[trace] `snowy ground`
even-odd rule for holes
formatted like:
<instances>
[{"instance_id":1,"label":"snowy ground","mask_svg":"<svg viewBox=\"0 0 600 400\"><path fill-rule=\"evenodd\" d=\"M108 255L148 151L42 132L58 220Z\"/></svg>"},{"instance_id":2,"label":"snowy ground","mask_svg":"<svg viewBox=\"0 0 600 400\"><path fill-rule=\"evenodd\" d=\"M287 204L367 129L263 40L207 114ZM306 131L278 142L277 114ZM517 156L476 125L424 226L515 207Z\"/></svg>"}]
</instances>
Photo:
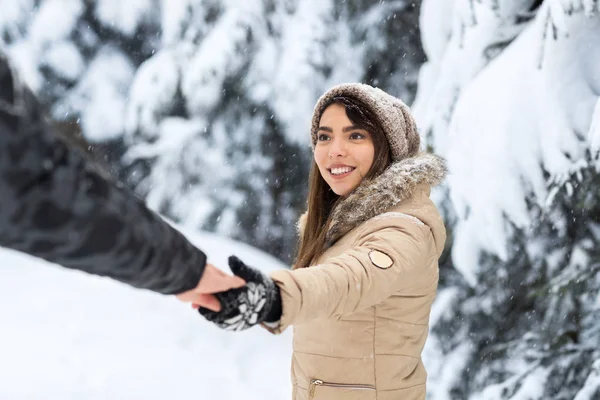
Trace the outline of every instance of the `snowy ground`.
<instances>
[{"instance_id":1,"label":"snowy ground","mask_svg":"<svg viewBox=\"0 0 600 400\"><path fill-rule=\"evenodd\" d=\"M291 350L291 331L276 337L259 328L241 333L228 333L213 327L192 310L175 299L136 289L102 278L60 268L12 251L0 249L0 399L175 399L179 398L210 399L282 399L290 396L289 365ZM283 267L277 260L248 246L207 234L188 234L191 240L208 253L210 261L226 270L226 257L234 253L249 263L266 271Z\"/></svg>"}]
</instances>

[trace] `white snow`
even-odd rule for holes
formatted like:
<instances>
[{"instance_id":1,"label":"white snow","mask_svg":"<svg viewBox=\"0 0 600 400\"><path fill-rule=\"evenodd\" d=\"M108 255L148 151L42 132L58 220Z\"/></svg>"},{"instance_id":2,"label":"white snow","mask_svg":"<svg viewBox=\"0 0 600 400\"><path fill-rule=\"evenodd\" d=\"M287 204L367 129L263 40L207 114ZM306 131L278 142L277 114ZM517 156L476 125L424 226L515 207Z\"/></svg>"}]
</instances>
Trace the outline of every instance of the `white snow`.
<instances>
[{"instance_id":1,"label":"white snow","mask_svg":"<svg viewBox=\"0 0 600 400\"><path fill-rule=\"evenodd\" d=\"M459 294L459 290L454 287L449 287L438 290L434 304L433 304L429 319L430 326L434 326L442 319L451 317L449 311L452 307L458 300Z\"/></svg>"},{"instance_id":2,"label":"white snow","mask_svg":"<svg viewBox=\"0 0 600 400\"><path fill-rule=\"evenodd\" d=\"M544 170L555 177L563 175L582 159L594 136L590 127L600 88L596 65L600 62L600 47L592 44L600 42L600 19L587 17L582 11L568 16L557 2L544 2L536 17L526 26L514 27L511 19L519 8L499 2L496 10L490 2L455 1L452 13L455 18L450 38L446 28L427 28L423 38L425 49L435 49L431 61L425 66L420 78L425 91L418 94L414 109L422 130L434 132L429 139L436 151L447 157L451 173L447 181L454 210L458 219L454 234L455 240L452 252L454 264L471 284L475 284L479 266L479 253L484 250L504 260L508 255L508 239L513 231L506 218L516 227L525 228L530 224L525 198L533 193L533 200L543 207L547 204L548 193ZM436 0L426 0L424 6L424 26L440 19L442 10L435 11ZM489 61L485 52L488 47L519 34L499 55ZM547 21L557 23L556 40Z\"/></svg>"},{"instance_id":3,"label":"white snow","mask_svg":"<svg viewBox=\"0 0 600 400\"><path fill-rule=\"evenodd\" d=\"M532 223L526 199L533 201L544 211L553 206L556 190L550 191L551 186L569 185L572 173L587 167L586 151L600 152L600 107L599 103L600 25L597 1L545 0L534 18L527 23L515 24L516 20L528 16L529 1L423 0L420 20L423 44L429 61L420 70L418 94L412 108L426 143L448 159L450 172L445 187L450 192L449 219L454 222L452 257L454 265L470 285L477 287L481 252L487 252L499 258L497 274L507 273L503 263L514 250L508 246L513 226L526 230ZM543 399L549 369L532 367L532 363L506 356L505 362L519 364L504 366L508 376L503 382L483 384L482 393L472 395L470 399ZM444 355L441 345L446 333L430 335L423 356L428 367L430 397L437 400L453 398L451 387L458 385L469 365L456 356L458 349ZM571 253L559 248L544 258L553 275L568 255L573 262L565 271L573 272L589 266L589 256L585 249L575 247ZM453 310L453 287L440 291L431 314L432 327L442 320L446 310ZM580 399L596 398L598 392L598 371L592 371ZM478 296L478 310L485 309L487 297ZM517 382L521 385L513 394L502 393L507 388L514 388ZM528 247L529 252L539 252L539 245ZM468 357L466 339L461 357ZM557 219L556 228L560 233L564 228ZM457 337L466 337L467 332L457 332ZM468 308L463 304L460 309L468 315Z\"/></svg>"},{"instance_id":4,"label":"white snow","mask_svg":"<svg viewBox=\"0 0 600 400\"><path fill-rule=\"evenodd\" d=\"M162 41L166 48L176 45L180 41L184 31L186 19L191 16L189 12L190 8L193 7L194 0L181 0L177 1L167 0L161 0L161 27Z\"/></svg>"},{"instance_id":5,"label":"white snow","mask_svg":"<svg viewBox=\"0 0 600 400\"><path fill-rule=\"evenodd\" d=\"M462 373L467 366L472 352L470 343L465 341L444 356L444 363L440 362L434 358L426 366L428 369L428 381L436 384L428 384L428 394L433 398L437 400L454 400L449 389L460 384L460 380L463 379ZM430 348L438 347L440 338L431 336L428 340L427 346ZM439 350L438 356L442 354ZM460 334L465 332L458 332Z\"/></svg>"},{"instance_id":6,"label":"white snow","mask_svg":"<svg viewBox=\"0 0 600 400\"><path fill-rule=\"evenodd\" d=\"M201 132L205 125L204 121L174 117L169 117L160 121L157 130L159 134L157 140L151 143L143 142L130 147L123 157L125 163L131 163L139 159L151 159L156 157L159 168L154 169L150 177L146 179L144 188L147 193L145 200L151 209L159 210L171 194L174 189L183 186L183 175L176 172L190 164L182 157L181 151L189 146L190 141L197 133ZM200 164L194 167L201 167Z\"/></svg>"},{"instance_id":7,"label":"white snow","mask_svg":"<svg viewBox=\"0 0 600 400\"><path fill-rule=\"evenodd\" d=\"M279 51L277 62L271 66L273 75L271 104L284 127L284 133L290 142L309 145L310 141L307 131L314 106L320 95L335 84L358 81L362 72L362 61L364 49L360 46L352 45L350 39L351 31L358 29L333 19L335 4L330 0L299 2L293 14L286 16L281 27L282 45ZM327 76L322 72L330 69L331 75ZM266 80L271 75L266 74ZM364 25L369 22L361 21Z\"/></svg>"},{"instance_id":8,"label":"white snow","mask_svg":"<svg viewBox=\"0 0 600 400\"><path fill-rule=\"evenodd\" d=\"M18 40L17 42L11 45L8 49L8 53L11 60L18 69L19 71L19 79L30 87L34 91L38 90L41 86L43 82L41 75L39 72L37 64L37 58L38 54L33 50L31 42L24 40Z\"/></svg>"},{"instance_id":9,"label":"white snow","mask_svg":"<svg viewBox=\"0 0 600 400\"><path fill-rule=\"evenodd\" d=\"M595 400L600 392L600 359L597 359L594 363L591 370L589 375L583 387L577 394L573 400Z\"/></svg>"},{"instance_id":10,"label":"white snow","mask_svg":"<svg viewBox=\"0 0 600 400\"><path fill-rule=\"evenodd\" d=\"M18 69L21 77L36 93L46 83L39 67L47 65L59 76L76 84L51 110L53 117L59 120L79 118L86 138L91 142L114 139L123 134L125 106L129 89L135 70L127 55L111 44L92 50L93 58L85 61L72 36L85 10L83 0L45 0L35 7L28 1L15 2L4 0L1 7L0 28L9 33L13 41L7 50ZM153 0L120 1L103 0L95 4L98 17L115 29L125 34L134 32L139 24L149 13L158 12ZM97 44L97 37L88 30L77 31L78 39L92 47Z\"/></svg>"},{"instance_id":11,"label":"white snow","mask_svg":"<svg viewBox=\"0 0 600 400\"><path fill-rule=\"evenodd\" d=\"M151 13L157 10L157 5L155 1L151 0L96 0L95 15L104 25L109 26L128 36L133 36L141 22Z\"/></svg>"},{"instance_id":12,"label":"white snow","mask_svg":"<svg viewBox=\"0 0 600 400\"><path fill-rule=\"evenodd\" d=\"M0 363L0 399L107 399L112 398L145 399L192 398L205 399L281 399L290 397L289 368L291 356L291 332L276 337L258 327L242 333L229 333L212 326L193 310L171 297L135 289L111 280L61 268L13 251L0 249ZM210 262L227 271L226 259L231 253L266 272L284 267L279 261L245 244L203 233L191 233L183 230L191 241L208 253Z\"/></svg>"},{"instance_id":13,"label":"white snow","mask_svg":"<svg viewBox=\"0 0 600 400\"><path fill-rule=\"evenodd\" d=\"M419 17L421 38L424 49L431 63L436 64L440 62L443 57L452 32L453 11L456 7L457 0L423 0L421 4L421 9ZM422 92L421 85L418 92Z\"/></svg>"},{"instance_id":14,"label":"white snow","mask_svg":"<svg viewBox=\"0 0 600 400\"><path fill-rule=\"evenodd\" d=\"M12 32L15 41L8 49L9 54L20 72L21 79L35 91L39 90L44 82L39 70L38 66L42 60L48 63L51 67L64 74L66 78L80 73L81 61L76 60L73 50L64 48L64 42L71 33L83 11L83 6L80 0L48 0L41 3L34 14L32 2L24 1L15 2L6 0L0 6L2 14L7 13L6 17L0 15L0 26ZM19 26L26 21L30 23L25 35ZM65 65L65 63L73 61L74 65ZM63 48L59 46L63 41ZM13 3L5 6L5 3ZM59 45L58 49L53 45Z\"/></svg>"},{"instance_id":15,"label":"white snow","mask_svg":"<svg viewBox=\"0 0 600 400\"><path fill-rule=\"evenodd\" d=\"M160 120L170 108L177 93L180 77L180 73L176 58L170 50L163 50L143 63L136 72L129 94L126 113L126 133L129 138L135 134L141 134L149 138L154 138L158 133L158 124Z\"/></svg>"},{"instance_id":16,"label":"white snow","mask_svg":"<svg viewBox=\"0 0 600 400\"><path fill-rule=\"evenodd\" d=\"M80 16L84 11L82 2L79 0L47 0L40 3L39 9L32 21L28 32L30 40L38 51L43 50L46 45L54 41L65 39L72 31Z\"/></svg>"},{"instance_id":17,"label":"white snow","mask_svg":"<svg viewBox=\"0 0 600 400\"><path fill-rule=\"evenodd\" d=\"M434 131L434 135L426 138L439 154L446 154L448 143L448 129L456 103L460 96L461 92L486 65L490 57L489 49L498 43L514 38L524 27L513 25L517 11L514 6L494 9L494 2L481 2L466 0L445 1L441 0L423 0L420 22L423 34L422 40L428 59L419 74L419 87L415 101L411 108L422 132Z\"/></svg>"},{"instance_id":18,"label":"white snow","mask_svg":"<svg viewBox=\"0 0 600 400\"><path fill-rule=\"evenodd\" d=\"M0 43L4 43L4 34L6 34L10 37L15 38L20 36L23 23L27 21L28 17L32 12L35 6L34 0L22 0L18 1L12 0L0 0L0 10L3 10L0 14Z\"/></svg>"},{"instance_id":19,"label":"white snow","mask_svg":"<svg viewBox=\"0 0 600 400\"><path fill-rule=\"evenodd\" d=\"M592 152L596 153L596 157L600 151L600 96L596 103L596 104L592 118L592 121L589 132L589 140L591 145Z\"/></svg>"},{"instance_id":20,"label":"white snow","mask_svg":"<svg viewBox=\"0 0 600 400\"><path fill-rule=\"evenodd\" d=\"M134 69L129 60L122 52L108 46L99 51L88 67L83 76L76 86L62 102L57 104L53 111L56 118L60 119L64 118L65 114L78 112L81 116L81 124L87 140L91 143L99 142L117 138L123 134L125 126L125 110L127 102L127 97L130 85L133 79Z\"/></svg>"},{"instance_id":21,"label":"white snow","mask_svg":"<svg viewBox=\"0 0 600 400\"><path fill-rule=\"evenodd\" d=\"M251 11L247 4L244 9L232 8L226 11L201 44L183 71L182 90L188 102L188 109L194 113L209 114L217 104L223 94L223 85L226 78L237 74L248 60L249 51L248 46L248 38L256 21L256 14L260 13L260 8Z\"/></svg>"},{"instance_id":22,"label":"white snow","mask_svg":"<svg viewBox=\"0 0 600 400\"><path fill-rule=\"evenodd\" d=\"M69 41L59 41L52 44L45 54L44 59L45 63L59 75L64 78L73 81L77 80L83 72L85 65L83 58L75 45Z\"/></svg>"},{"instance_id":23,"label":"white snow","mask_svg":"<svg viewBox=\"0 0 600 400\"><path fill-rule=\"evenodd\" d=\"M335 25L330 17L333 5L331 0L326 0L318 2L305 1L299 3L294 13L286 18L285 22L282 26L282 41L284 45L280 52L277 62L273 69L273 104L278 116L284 122L286 135L295 142L309 144L309 138L306 132L313 106L320 93L324 83L321 77L315 74L315 69L327 67L328 63L334 58L332 54L327 54L326 42L330 37L330 32Z\"/></svg>"},{"instance_id":24,"label":"white snow","mask_svg":"<svg viewBox=\"0 0 600 400\"><path fill-rule=\"evenodd\" d=\"M550 373L550 369L541 367L528 374L526 378L521 383L521 385L517 391L511 398L515 400L543 400L546 387L546 382Z\"/></svg>"},{"instance_id":25,"label":"white snow","mask_svg":"<svg viewBox=\"0 0 600 400\"><path fill-rule=\"evenodd\" d=\"M436 335L430 334L425 344L422 356L425 367L428 373L428 392L437 400L450 400L448 392L451 387L460 379L459 374L451 372L459 370L461 363L454 369L449 367L454 360L467 359L469 354L468 346L464 346L453 350L450 354L444 354L441 347L443 338ZM456 287L443 288L439 290L432 308L429 319L430 327L436 326L442 319L453 318L452 311L459 297L459 292Z\"/></svg>"},{"instance_id":26,"label":"white snow","mask_svg":"<svg viewBox=\"0 0 600 400\"><path fill-rule=\"evenodd\" d=\"M20 72L20 78L35 91L39 91L44 83L38 68L41 62L49 63L51 67L62 73L67 78L79 72L80 62L76 60L72 50L66 50L64 43L73 30L84 9L81 0L48 0L36 5L34 1L24 0L1 0L0 5L0 38L4 29L14 42L9 45L8 53ZM65 65L73 60L74 65ZM56 49L55 45L60 45Z\"/></svg>"},{"instance_id":27,"label":"white snow","mask_svg":"<svg viewBox=\"0 0 600 400\"><path fill-rule=\"evenodd\" d=\"M520 385L518 389L510 398L512 400L546 400L543 396L546 382L550 373L549 369L540 367L528 372L522 376L517 374L506 381L499 384L493 384L486 387L480 394L476 394L470 397L470 400L501 400L506 398L506 389L513 386L518 382Z\"/></svg>"}]
</instances>

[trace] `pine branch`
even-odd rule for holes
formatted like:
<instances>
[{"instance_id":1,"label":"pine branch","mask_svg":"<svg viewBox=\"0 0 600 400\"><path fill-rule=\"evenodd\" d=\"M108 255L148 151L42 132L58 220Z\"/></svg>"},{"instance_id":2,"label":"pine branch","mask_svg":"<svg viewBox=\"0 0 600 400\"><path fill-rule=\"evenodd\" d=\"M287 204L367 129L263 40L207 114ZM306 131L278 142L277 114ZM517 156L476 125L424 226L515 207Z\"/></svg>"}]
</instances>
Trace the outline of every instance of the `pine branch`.
<instances>
[{"instance_id":1,"label":"pine branch","mask_svg":"<svg viewBox=\"0 0 600 400\"><path fill-rule=\"evenodd\" d=\"M589 269L573 274L568 274L574 269L570 268L566 269L559 275L542 287L529 294L528 297L535 297L543 295L561 295L567 289L574 284L577 284L596 275L596 273L600 271L600 263L596 263L591 265Z\"/></svg>"}]
</instances>

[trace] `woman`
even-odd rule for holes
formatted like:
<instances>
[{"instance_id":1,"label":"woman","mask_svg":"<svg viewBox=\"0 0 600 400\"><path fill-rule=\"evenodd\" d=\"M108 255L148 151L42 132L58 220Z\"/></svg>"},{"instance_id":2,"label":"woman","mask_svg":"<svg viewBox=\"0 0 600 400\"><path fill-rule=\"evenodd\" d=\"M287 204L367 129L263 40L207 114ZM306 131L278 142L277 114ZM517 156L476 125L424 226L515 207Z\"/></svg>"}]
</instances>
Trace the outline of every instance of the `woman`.
<instances>
[{"instance_id":1,"label":"woman","mask_svg":"<svg viewBox=\"0 0 600 400\"><path fill-rule=\"evenodd\" d=\"M380 90L363 84L343 84L333 88L322 96L315 107L311 128L314 159L310 179L308 210L299 223L301 241L294 269L278 271L267 277L232 257L230 264L234 273L249 282L245 287L218 295L224 309L218 314L202 309L202 314L225 329L243 329L260 322L275 334L281 332L294 324L292 378L294 399L358 400L425 399L426 372L420 357L428 332L428 319L438 282L438 260L443 250L446 236L442 219L429 197L431 186L438 184L447 172L442 158L419 152L420 139L413 119L404 103Z\"/></svg>"}]
</instances>

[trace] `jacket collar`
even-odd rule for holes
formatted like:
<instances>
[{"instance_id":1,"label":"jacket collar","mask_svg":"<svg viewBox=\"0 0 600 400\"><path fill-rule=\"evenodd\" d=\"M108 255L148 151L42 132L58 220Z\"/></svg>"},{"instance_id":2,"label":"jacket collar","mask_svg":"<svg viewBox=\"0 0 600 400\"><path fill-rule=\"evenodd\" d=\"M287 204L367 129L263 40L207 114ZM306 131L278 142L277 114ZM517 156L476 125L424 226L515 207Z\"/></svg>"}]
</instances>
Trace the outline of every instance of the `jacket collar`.
<instances>
[{"instance_id":1,"label":"jacket collar","mask_svg":"<svg viewBox=\"0 0 600 400\"><path fill-rule=\"evenodd\" d=\"M332 217L327 236L328 247L351 230L366 221L384 212L413 196L419 185L424 184L431 186L436 186L445 178L447 171L446 161L441 157L428 153L421 153L415 156L392 163L381 175L372 180L364 181L349 195L338 203L332 212Z\"/></svg>"}]
</instances>

